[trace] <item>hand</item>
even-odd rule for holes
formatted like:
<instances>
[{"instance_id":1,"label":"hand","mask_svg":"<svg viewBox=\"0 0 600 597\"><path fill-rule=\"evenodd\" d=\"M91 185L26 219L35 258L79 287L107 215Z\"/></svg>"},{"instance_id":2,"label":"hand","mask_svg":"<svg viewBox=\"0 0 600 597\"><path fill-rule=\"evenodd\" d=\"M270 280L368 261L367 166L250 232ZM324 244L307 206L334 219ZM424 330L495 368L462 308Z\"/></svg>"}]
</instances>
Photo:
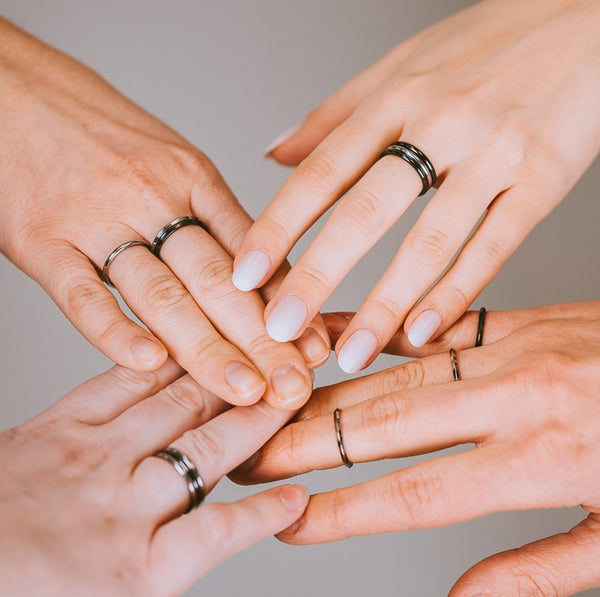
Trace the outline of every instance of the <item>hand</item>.
<instances>
[{"instance_id":1,"label":"hand","mask_svg":"<svg viewBox=\"0 0 600 597\"><path fill-rule=\"evenodd\" d=\"M282 486L230 504L209 503L181 518L189 499L186 483L168 462L151 455L171 443L194 462L209 491L221 477L259 447L286 419L289 413L273 409L264 403L227 410L228 405L198 385L170 360L157 373L138 373L118 367L84 384L37 417L0 435L0 574L3 594L15 596L114 595L172 596L180 594L221 561L253 543L290 525L303 512L309 497L302 486Z\"/></svg>"},{"instance_id":2,"label":"hand","mask_svg":"<svg viewBox=\"0 0 600 597\"><path fill-rule=\"evenodd\" d=\"M293 423L283 429L233 475L236 481L259 482L282 478L312 470L341 465L332 413L340 407L344 447L352 463L432 452L455 445L474 443L475 449L429 460L363 484L313 496L302 519L279 536L283 541L298 544L332 541L356 535L448 525L500 511L581 505L590 515L567 534L558 535L488 558L474 567L459 580L450 595L568 595L600 584L600 344L600 301L505 313L489 313L485 326L483 347L474 348L477 313L467 313L447 334L445 340L429 351L451 344L457 349L461 382L452 381L449 353L434 354L379 373L318 390ZM393 352L409 343L399 334L388 347Z\"/></svg>"},{"instance_id":3,"label":"hand","mask_svg":"<svg viewBox=\"0 0 600 597\"><path fill-rule=\"evenodd\" d=\"M210 161L182 137L129 101L85 67L0 20L0 79L3 91L0 100L0 125L3 153L0 180L0 249L19 267L41 284L75 325L97 347L116 362L136 369L154 369L167 359L167 349L177 362L212 392L233 403L248 404L264 398L283 408L299 407L309 397L312 385L305 358L313 368L329 356L327 333L319 319L300 345L302 355L291 345L281 345L268 338L263 321L264 303L256 292L246 296L231 284L232 258L251 222ZM158 259L143 246L131 247L115 258L110 267L110 278L128 305L150 329L150 333L127 318L97 274L112 250L129 240L152 241L160 228L175 218L194 214L207 224L210 234L197 225L182 228L166 240Z\"/></svg>"},{"instance_id":4,"label":"hand","mask_svg":"<svg viewBox=\"0 0 600 597\"><path fill-rule=\"evenodd\" d=\"M395 258L336 345L340 368L352 374L370 363L402 324L414 346L421 346L450 327L498 271L534 226L560 202L600 150L600 113L596 108L600 95L600 4L595 0L485 0L402 43L373 67L359 75L312 112L298 130L269 153L285 165L302 161L249 232L235 258L234 283L247 291L269 280L299 237L330 207L338 202L325 225L277 290L266 311L267 329L273 338L284 342L298 336L351 268L404 213L421 190L422 181L410 165L395 156L378 157L389 144L399 139L417 145L430 159L437 170L439 187L402 243ZM450 267L451 261L485 212L484 221ZM417 302L439 278L422 302Z\"/></svg>"}]
</instances>

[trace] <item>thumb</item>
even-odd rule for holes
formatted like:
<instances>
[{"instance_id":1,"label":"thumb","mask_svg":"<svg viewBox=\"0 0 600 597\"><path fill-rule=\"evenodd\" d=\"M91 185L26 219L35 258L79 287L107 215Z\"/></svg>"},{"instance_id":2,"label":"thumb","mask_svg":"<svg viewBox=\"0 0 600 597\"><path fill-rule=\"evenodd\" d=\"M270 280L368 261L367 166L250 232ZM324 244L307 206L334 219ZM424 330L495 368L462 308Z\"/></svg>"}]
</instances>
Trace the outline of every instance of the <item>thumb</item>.
<instances>
[{"instance_id":1,"label":"thumb","mask_svg":"<svg viewBox=\"0 0 600 597\"><path fill-rule=\"evenodd\" d=\"M500 553L483 560L465 573L452 588L449 597L460 597L521 595L542 596L569 596L600 585L600 514L590 514L588 518L575 527L571 531L528 544L520 548Z\"/></svg>"}]
</instances>

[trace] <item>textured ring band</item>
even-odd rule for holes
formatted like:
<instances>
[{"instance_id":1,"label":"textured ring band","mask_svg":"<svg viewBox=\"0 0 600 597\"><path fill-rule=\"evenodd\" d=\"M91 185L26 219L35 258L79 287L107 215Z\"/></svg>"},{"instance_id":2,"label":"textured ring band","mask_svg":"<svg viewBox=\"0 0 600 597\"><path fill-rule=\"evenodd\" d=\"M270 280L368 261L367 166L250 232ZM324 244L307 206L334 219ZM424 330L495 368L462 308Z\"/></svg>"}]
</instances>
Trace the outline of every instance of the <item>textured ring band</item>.
<instances>
[{"instance_id":1,"label":"textured ring band","mask_svg":"<svg viewBox=\"0 0 600 597\"><path fill-rule=\"evenodd\" d=\"M206 495L204 483L192 461L182 452L174 448L166 448L155 453L154 456L163 459L171 464L176 471L186 482L189 495L189 503L187 508L184 513L187 513L196 508L204 501Z\"/></svg>"},{"instance_id":2,"label":"textured ring band","mask_svg":"<svg viewBox=\"0 0 600 597\"><path fill-rule=\"evenodd\" d=\"M379 160L387 155L392 155L401 158L414 168L421 179L422 183L422 190L419 196L424 195L432 187L436 184L437 176L434 166L427 156L419 149L415 146L409 143L398 141L388 146L379 157Z\"/></svg>"},{"instance_id":3,"label":"textured ring band","mask_svg":"<svg viewBox=\"0 0 600 597\"><path fill-rule=\"evenodd\" d=\"M485 307L481 307L479 311L479 316L477 330L476 338L475 347L479 347L482 346L483 333L486 317L487 312Z\"/></svg>"},{"instance_id":4,"label":"textured ring band","mask_svg":"<svg viewBox=\"0 0 600 597\"><path fill-rule=\"evenodd\" d=\"M199 226L207 232L209 232L207 225L203 221L196 217L192 216L182 216L171 221L166 225L160 229L151 245L151 251L156 257L160 259L160 253L161 249L168 237L176 231L183 227L191 225Z\"/></svg>"},{"instance_id":5,"label":"textured ring band","mask_svg":"<svg viewBox=\"0 0 600 597\"><path fill-rule=\"evenodd\" d=\"M351 468L353 466L353 462L350 461L348 457L344 446L341 425L341 409L336 408L334 412L334 421L336 437L337 442L341 458L344 464L347 468Z\"/></svg>"},{"instance_id":6,"label":"textured ring band","mask_svg":"<svg viewBox=\"0 0 600 597\"><path fill-rule=\"evenodd\" d=\"M108 285L114 288L114 285L110 279L109 274L109 268L118 255L127 249L134 246L143 246L150 250L151 250L151 245L145 241L135 240L123 243L113 250L107 258L103 266L101 274L102 280Z\"/></svg>"},{"instance_id":7,"label":"textured ring band","mask_svg":"<svg viewBox=\"0 0 600 597\"><path fill-rule=\"evenodd\" d=\"M461 381L461 378L458 365L457 354L456 350L454 348L450 348L449 352L452 368L452 372L454 381Z\"/></svg>"}]
</instances>

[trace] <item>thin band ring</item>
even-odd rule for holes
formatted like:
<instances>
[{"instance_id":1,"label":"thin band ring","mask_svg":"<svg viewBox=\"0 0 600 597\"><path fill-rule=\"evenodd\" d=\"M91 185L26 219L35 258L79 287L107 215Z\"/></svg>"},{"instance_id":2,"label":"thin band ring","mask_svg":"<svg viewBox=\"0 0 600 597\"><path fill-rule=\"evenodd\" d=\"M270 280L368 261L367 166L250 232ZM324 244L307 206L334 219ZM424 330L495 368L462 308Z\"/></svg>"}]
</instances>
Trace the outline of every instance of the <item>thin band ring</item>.
<instances>
[{"instance_id":1,"label":"thin band ring","mask_svg":"<svg viewBox=\"0 0 600 597\"><path fill-rule=\"evenodd\" d=\"M334 412L334 421L336 437L337 442L341 458L344 465L348 468L352 468L354 463L350 461L348 457L344 446L341 425L341 409L336 408Z\"/></svg>"},{"instance_id":2,"label":"thin band ring","mask_svg":"<svg viewBox=\"0 0 600 597\"><path fill-rule=\"evenodd\" d=\"M424 195L432 187L436 184L437 176L434 166L427 156L419 149L415 146L409 143L398 141L388 146L379 157L379 160L387 155L392 155L401 158L414 168L421 179L422 183L422 190L419 196Z\"/></svg>"},{"instance_id":3,"label":"thin band ring","mask_svg":"<svg viewBox=\"0 0 600 597\"><path fill-rule=\"evenodd\" d=\"M156 257L160 259L160 253L161 249L168 237L176 231L183 227L191 225L199 226L207 232L209 232L207 225L197 217L193 216L182 216L171 221L159 230L154 239L151 246L151 251Z\"/></svg>"},{"instance_id":4,"label":"thin band ring","mask_svg":"<svg viewBox=\"0 0 600 597\"><path fill-rule=\"evenodd\" d=\"M479 316L477 330L476 338L475 347L479 347L482 346L483 333L486 317L487 312L485 307L481 307L479 311Z\"/></svg>"},{"instance_id":5,"label":"thin band ring","mask_svg":"<svg viewBox=\"0 0 600 597\"><path fill-rule=\"evenodd\" d=\"M151 246L148 242L139 240L134 240L123 243L117 247L110 253L105 262L102 269L101 276L102 280L109 286L114 288L115 287L109 276L109 270L112 263L119 254L131 247L136 246L141 246L145 247L149 250L151 250Z\"/></svg>"},{"instance_id":6,"label":"thin band ring","mask_svg":"<svg viewBox=\"0 0 600 597\"><path fill-rule=\"evenodd\" d=\"M454 381L461 381L461 377L458 365L457 354L456 350L454 348L450 348L449 353L451 362L452 370L453 377Z\"/></svg>"},{"instance_id":7,"label":"thin band ring","mask_svg":"<svg viewBox=\"0 0 600 597\"><path fill-rule=\"evenodd\" d=\"M204 482L200 476L197 469L187 455L174 448L170 447L156 452L153 456L160 458L170 463L176 471L186 482L189 495L189 501L188 506L184 513L185 514L198 507L204 500L206 495Z\"/></svg>"}]
</instances>

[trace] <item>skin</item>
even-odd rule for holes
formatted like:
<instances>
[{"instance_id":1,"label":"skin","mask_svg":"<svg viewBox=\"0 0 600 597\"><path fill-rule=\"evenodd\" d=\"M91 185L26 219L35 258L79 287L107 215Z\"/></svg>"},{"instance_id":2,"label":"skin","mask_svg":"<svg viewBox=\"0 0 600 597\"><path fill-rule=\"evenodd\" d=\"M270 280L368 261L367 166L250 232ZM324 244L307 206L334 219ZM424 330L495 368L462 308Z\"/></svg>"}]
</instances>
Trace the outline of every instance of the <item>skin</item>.
<instances>
[{"instance_id":1,"label":"skin","mask_svg":"<svg viewBox=\"0 0 600 597\"><path fill-rule=\"evenodd\" d=\"M479 595L569 595L600 585L600 400L600 301L509 312L489 312L485 326L483 347L473 349L478 313L468 313L433 344L415 351L400 332L386 348L392 353L431 354L395 368L318 390L294 421L273 437L255 456L232 474L235 480L245 483L271 481L314 470L340 466L341 460L334 433L332 412L340 407L344 444L350 461L359 462L431 453L431 459L365 483L313 496L303 517L278 537L287 543L302 544L329 542L357 535L450 525L498 511L581 506L589 515L570 531L489 557L468 570L458 581L449 595L465 597ZM462 380L453 382L448 347L456 347ZM334 337L344 331L349 315L329 316ZM470 443L472 450L436 457L437 450Z\"/></svg>"},{"instance_id":2,"label":"skin","mask_svg":"<svg viewBox=\"0 0 600 597\"><path fill-rule=\"evenodd\" d=\"M242 294L231 284L232 258L252 222L208 158L182 137L123 96L86 67L0 19L0 132L2 136L2 171L0 175L0 251L43 287L86 338L115 362L138 370L152 370L164 363L168 353L196 379L215 394L235 404L251 404L263 397L278 407L297 408L309 397L312 386L309 368L320 365L328 356L328 338L320 316L309 333L297 345L279 344L268 338L263 321L264 302L258 293ZM110 266L110 277L126 303L148 328L149 332L124 316L113 294L103 285L98 273L111 251L126 240L153 240L159 229L172 219L185 215L196 215L209 226L210 235L195 225L180 229L165 242L159 260L143 247L130 248L119 255ZM274 285L263 296L272 295Z\"/></svg>"},{"instance_id":3,"label":"skin","mask_svg":"<svg viewBox=\"0 0 600 597\"><path fill-rule=\"evenodd\" d=\"M18 596L109 595L178 596L221 561L261 539L287 527L303 512L309 496L302 486L288 484L232 503L204 503L197 509L181 518L189 500L185 483L168 462L150 456L170 443L185 453L196 464L208 490L270 436L274 419L285 420L287 412L276 411L263 402L252 406L234 408L204 389L170 360L156 372L136 372L118 367L83 384L34 419L0 434L0 574L3 594ZM152 433L139 433L151 425Z\"/></svg>"},{"instance_id":4,"label":"skin","mask_svg":"<svg viewBox=\"0 0 600 597\"><path fill-rule=\"evenodd\" d=\"M268 265L256 287L270 279L300 236L331 206L336 206L320 232L280 285L265 312L267 323L288 296L300 301L305 317L276 337L286 341L301 333L351 268L402 216L421 190L421 180L409 164L393 156L377 159L387 144L399 139L415 144L431 159L438 173L438 188L401 244L392 263L337 341L336 349L342 368L351 373L369 364L402 325L416 347L438 337L459 318L533 228L564 198L600 151L600 36L600 4L594 0L484 0L405 41L322 103L293 134L268 153L281 164L298 165L249 232L236 255L234 274L242 271L245 258L251 251L264 252ZM341 362L345 344L359 331L367 332L369 340L351 364ZM486 217L451 266L452 260L484 213ZM428 329L414 325L423 313L429 321Z\"/></svg>"}]
</instances>

